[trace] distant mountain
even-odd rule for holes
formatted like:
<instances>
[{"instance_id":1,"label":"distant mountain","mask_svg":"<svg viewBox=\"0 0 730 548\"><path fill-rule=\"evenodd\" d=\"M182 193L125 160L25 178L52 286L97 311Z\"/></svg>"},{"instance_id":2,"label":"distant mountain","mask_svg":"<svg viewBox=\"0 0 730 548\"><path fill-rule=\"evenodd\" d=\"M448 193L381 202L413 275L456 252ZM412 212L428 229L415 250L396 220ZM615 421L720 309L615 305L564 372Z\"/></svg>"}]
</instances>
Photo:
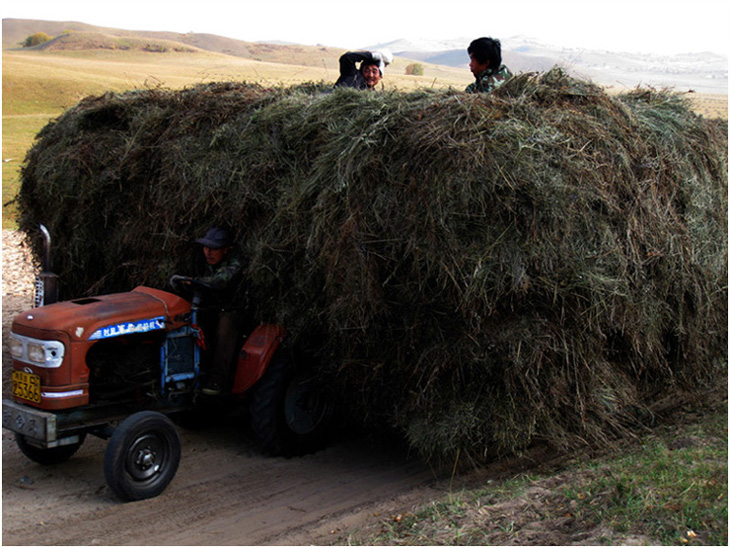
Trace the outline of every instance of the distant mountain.
<instances>
[{"instance_id":1,"label":"distant mountain","mask_svg":"<svg viewBox=\"0 0 730 548\"><path fill-rule=\"evenodd\" d=\"M402 50L391 50L394 55L427 63L442 65L468 70L469 60L465 48L436 51ZM513 51L502 49L503 61L513 72L540 72L549 70L556 64L555 59L548 56L528 55ZM387 45L382 45L385 49L390 49ZM371 49L381 49L376 46Z\"/></svg>"},{"instance_id":2,"label":"distant mountain","mask_svg":"<svg viewBox=\"0 0 730 548\"><path fill-rule=\"evenodd\" d=\"M651 54L616 52L560 47L542 44L528 37L515 36L501 40L504 63L515 72L545 71L558 64L576 76L590 79L602 85L625 87L650 86L657 88L670 87L682 91L693 90L698 92L728 94L728 61L727 56L711 53L663 56ZM448 40L409 40L401 39L373 45L372 49L390 49L394 55L431 63L467 69L469 61L466 50L471 40L466 38Z\"/></svg>"}]
</instances>

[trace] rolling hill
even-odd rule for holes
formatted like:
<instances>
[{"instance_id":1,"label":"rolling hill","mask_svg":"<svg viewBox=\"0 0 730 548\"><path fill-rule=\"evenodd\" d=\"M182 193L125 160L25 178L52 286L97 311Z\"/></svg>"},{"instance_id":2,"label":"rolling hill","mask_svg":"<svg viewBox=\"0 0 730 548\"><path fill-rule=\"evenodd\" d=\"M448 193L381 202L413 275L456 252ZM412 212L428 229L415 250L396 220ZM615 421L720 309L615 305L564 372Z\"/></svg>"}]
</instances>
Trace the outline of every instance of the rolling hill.
<instances>
[{"instance_id":1,"label":"rolling hill","mask_svg":"<svg viewBox=\"0 0 730 548\"><path fill-rule=\"evenodd\" d=\"M345 50L331 47L247 42L210 34L133 31L94 26L77 22L59 22L13 19L3 19L3 51L23 53L35 52L70 56L72 52L83 52L92 59L110 52L167 54L166 63L172 62L170 55L181 53L191 58L197 56L217 66L224 64L231 67L250 62L263 63L254 71L247 71L244 77L270 85L272 79L284 83L321 80L335 82L339 72L339 58ZM405 67L415 61L399 55L389 67L384 84L405 88L411 88L424 83L435 87L448 86L463 87L473 78L467 69L422 61L424 77L405 76ZM23 48L22 44L28 36L41 32L47 34L52 40L31 48ZM155 61L144 58L145 63Z\"/></svg>"},{"instance_id":2,"label":"rolling hill","mask_svg":"<svg viewBox=\"0 0 730 548\"><path fill-rule=\"evenodd\" d=\"M36 48L40 50L81 49L77 46L90 37L96 40L96 45L87 42L86 49L133 49L151 51L186 51L190 52L203 51L258 61L303 66L324 66L336 69L339 56L343 53L344 49L319 46L288 45L248 42L205 33L185 33L138 31L100 27L72 21L63 22L11 19L3 19L3 49L18 49L29 35L39 32L45 33L54 39ZM135 45L128 48L130 42Z\"/></svg>"}]
</instances>

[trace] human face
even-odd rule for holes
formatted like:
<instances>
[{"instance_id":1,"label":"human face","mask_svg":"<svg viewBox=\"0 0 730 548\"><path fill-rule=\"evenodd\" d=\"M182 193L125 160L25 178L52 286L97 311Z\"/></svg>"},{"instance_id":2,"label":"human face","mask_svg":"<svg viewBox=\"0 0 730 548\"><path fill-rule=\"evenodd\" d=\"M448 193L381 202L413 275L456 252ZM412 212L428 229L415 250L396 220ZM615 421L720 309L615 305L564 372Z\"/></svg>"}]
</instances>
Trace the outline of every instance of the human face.
<instances>
[{"instance_id":1,"label":"human face","mask_svg":"<svg viewBox=\"0 0 730 548\"><path fill-rule=\"evenodd\" d=\"M368 88L373 89L380 81L382 77L379 69L377 65L367 65L362 69L362 73L365 80L367 84Z\"/></svg>"},{"instance_id":2,"label":"human face","mask_svg":"<svg viewBox=\"0 0 730 548\"><path fill-rule=\"evenodd\" d=\"M203 246L203 252L206 260L209 265L214 266L221 262L230 249L228 247L215 249L207 246Z\"/></svg>"},{"instance_id":3,"label":"human face","mask_svg":"<svg viewBox=\"0 0 730 548\"><path fill-rule=\"evenodd\" d=\"M474 56L473 54L469 54L470 60L469 66L472 74L476 76L486 70L489 66L489 61L485 61L484 63L480 63Z\"/></svg>"}]
</instances>

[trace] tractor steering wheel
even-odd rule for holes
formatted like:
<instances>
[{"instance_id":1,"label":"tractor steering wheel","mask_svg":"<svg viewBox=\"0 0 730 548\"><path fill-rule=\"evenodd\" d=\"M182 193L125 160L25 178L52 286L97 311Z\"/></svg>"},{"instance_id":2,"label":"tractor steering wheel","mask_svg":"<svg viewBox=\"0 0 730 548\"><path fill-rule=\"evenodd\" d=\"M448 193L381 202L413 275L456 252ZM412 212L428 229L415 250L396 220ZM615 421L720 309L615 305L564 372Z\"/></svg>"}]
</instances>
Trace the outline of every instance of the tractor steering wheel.
<instances>
[{"instance_id":1,"label":"tractor steering wheel","mask_svg":"<svg viewBox=\"0 0 730 548\"><path fill-rule=\"evenodd\" d=\"M198 290L213 291L214 289L211 285L196 278L178 275L174 275L170 278L169 282L172 287L178 291L183 290L185 285L192 286L192 290Z\"/></svg>"},{"instance_id":2,"label":"tractor steering wheel","mask_svg":"<svg viewBox=\"0 0 730 548\"><path fill-rule=\"evenodd\" d=\"M187 299L186 295L184 294L192 292L192 297L190 301L193 308L199 309L203 302L203 298L204 294L214 291L214 288L209 284L200 280L195 278L177 275L173 275L170 279L170 284L178 294Z\"/></svg>"}]
</instances>

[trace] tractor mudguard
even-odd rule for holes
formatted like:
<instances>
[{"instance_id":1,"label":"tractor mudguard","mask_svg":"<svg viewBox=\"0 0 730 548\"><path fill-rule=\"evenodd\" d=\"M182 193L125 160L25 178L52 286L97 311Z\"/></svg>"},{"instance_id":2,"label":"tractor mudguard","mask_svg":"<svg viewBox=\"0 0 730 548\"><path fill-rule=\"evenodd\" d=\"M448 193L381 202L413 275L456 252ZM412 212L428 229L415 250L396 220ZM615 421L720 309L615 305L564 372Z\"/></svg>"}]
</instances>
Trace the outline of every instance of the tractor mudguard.
<instances>
[{"instance_id":1,"label":"tractor mudguard","mask_svg":"<svg viewBox=\"0 0 730 548\"><path fill-rule=\"evenodd\" d=\"M262 376L282 341L286 331L282 326L273 324L260 324L246 340L239 354L236 366L236 371L232 390L233 394L241 394L253 386Z\"/></svg>"}]
</instances>

